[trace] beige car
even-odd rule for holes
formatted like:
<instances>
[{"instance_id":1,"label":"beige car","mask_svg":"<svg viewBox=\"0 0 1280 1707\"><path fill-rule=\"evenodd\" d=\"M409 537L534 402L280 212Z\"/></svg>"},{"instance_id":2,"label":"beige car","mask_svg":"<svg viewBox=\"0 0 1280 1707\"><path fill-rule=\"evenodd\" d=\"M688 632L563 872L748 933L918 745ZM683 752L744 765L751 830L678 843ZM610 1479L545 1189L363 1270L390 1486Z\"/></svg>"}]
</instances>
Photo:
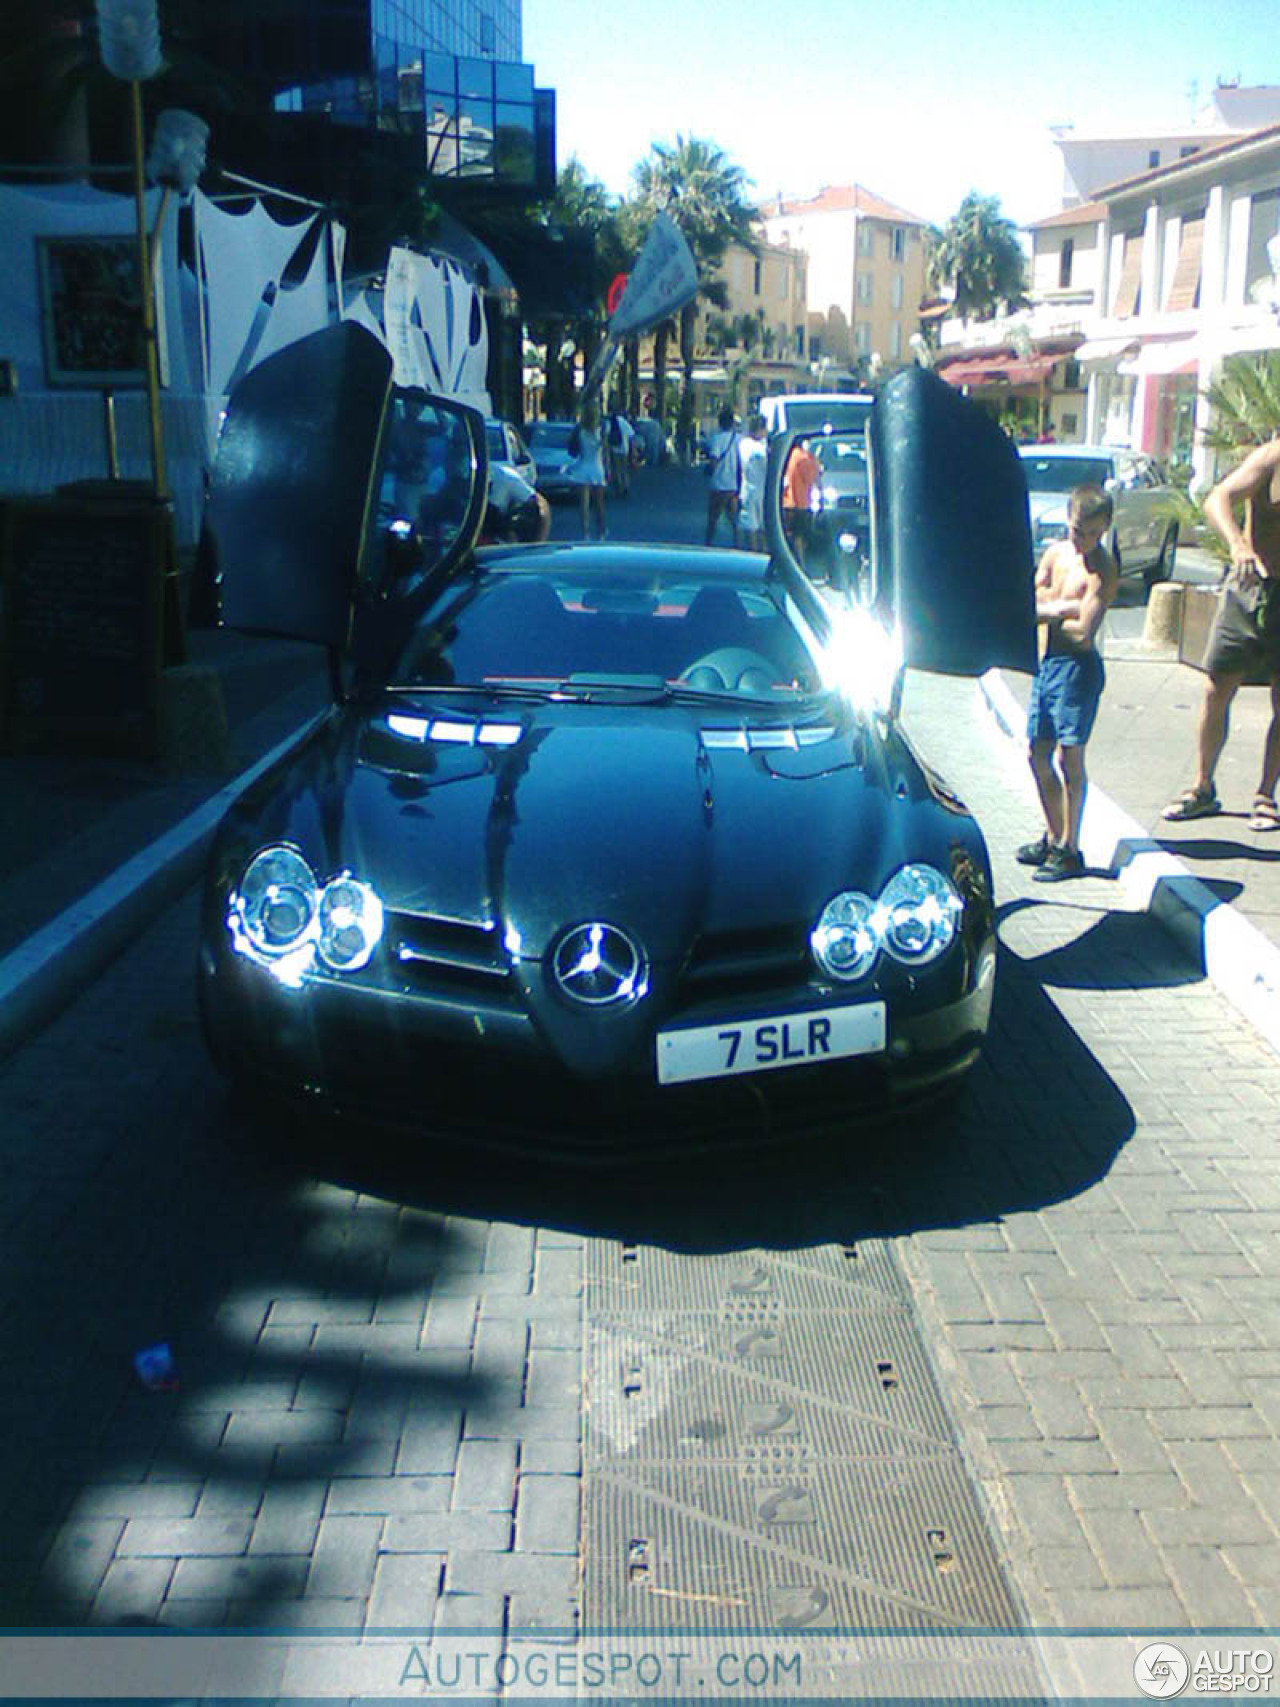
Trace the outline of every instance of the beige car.
<instances>
[{"instance_id":1,"label":"beige car","mask_svg":"<svg viewBox=\"0 0 1280 1707\"><path fill-rule=\"evenodd\" d=\"M1078 484L1096 484L1112 495L1114 509L1113 526L1105 541L1123 574L1141 573L1148 586L1171 577L1174 570L1179 528L1171 509L1177 490L1169 485L1158 463L1143 453L1107 446L1035 444L1018 447L1027 484L1036 560L1049 542L1066 536L1068 495Z\"/></svg>"}]
</instances>

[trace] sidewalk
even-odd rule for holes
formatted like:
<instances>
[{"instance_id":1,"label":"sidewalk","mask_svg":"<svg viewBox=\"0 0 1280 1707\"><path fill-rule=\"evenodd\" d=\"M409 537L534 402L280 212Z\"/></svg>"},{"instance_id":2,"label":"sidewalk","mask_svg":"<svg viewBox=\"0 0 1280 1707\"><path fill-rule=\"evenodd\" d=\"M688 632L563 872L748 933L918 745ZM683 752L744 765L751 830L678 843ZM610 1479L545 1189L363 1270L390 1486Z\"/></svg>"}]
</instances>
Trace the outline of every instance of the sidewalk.
<instances>
[{"instance_id":1,"label":"sidewalk","mask_svg":"<svg viewBox=\"0 0 1280 1707\"><path fill-rule=\"evenodd\" d=\"M1180 823L1163 819L1163 808L1194 780L1196 726L1204 676L1166 654L1147 652L1137 642L1104 643L1107 681L1088 755L1090 786L1081 845L1091 867L1116 871L1132 902L1143 905L1174 933L1188 956L1280 1051L1280 833L1253 833L1247 826L1270 714L1267 688L1242 688L1233 707L1230 737L1218 767L1217 784L1224 811L1216 817ZM1025 742L1024 715L1031 679L991 674L982 687L997 720L1018 744Z\"/></svg>"},{"instance_id":2,"label":"sidewalk","mask_svg":"<svg viewBox=\"0 0 1280 1707\"><path fill-rule=\"evenodd\" d=\"M0 754L0 1057L37 1029L124 947L136 929L197 878L213 826L246 776L282 743L286 743L329 703L327 662L317 647L220 631L192 630L187 635L189 665L198 689L187 709L203 726L176 731L169 763L55 753ZM209 676L216 677L226 724L213 714L219 707Z\"/></svg>"}]
</instances>

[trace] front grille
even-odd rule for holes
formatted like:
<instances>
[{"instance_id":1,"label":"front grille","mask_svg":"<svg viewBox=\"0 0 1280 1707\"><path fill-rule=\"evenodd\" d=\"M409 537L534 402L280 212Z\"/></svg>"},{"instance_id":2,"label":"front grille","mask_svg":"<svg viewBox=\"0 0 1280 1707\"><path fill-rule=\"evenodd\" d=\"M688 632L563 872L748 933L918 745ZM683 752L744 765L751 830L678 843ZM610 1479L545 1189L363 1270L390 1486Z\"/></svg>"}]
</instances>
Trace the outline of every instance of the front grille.
<instances>
[{"instance_id":1,"label":"front grille","mask_svg":"<svg viewBox=\"0 0 1280 1707\"><path fill-rule=\"evenodd\" d=\"M810 971L805 934L793 925L705 934L698 939L681 977L681 993L692 999L707 1000L721 995L732 996L765 989L777 990L805 984Z\"/></svg>"},{"instance_id":2,"label":"front grille","mask_svg":"<svg viewBox=\"0 0 1280 1707\"><path fill-rule=\"evenodd\" d=\"M432 988L445 987L482 989L492 994L500 983L510 977L510 967L498 927L492 921L474 922L394 911L387 916L382 947L389 968L411 983L429 984Z\"/></svg>"}]
</instances>

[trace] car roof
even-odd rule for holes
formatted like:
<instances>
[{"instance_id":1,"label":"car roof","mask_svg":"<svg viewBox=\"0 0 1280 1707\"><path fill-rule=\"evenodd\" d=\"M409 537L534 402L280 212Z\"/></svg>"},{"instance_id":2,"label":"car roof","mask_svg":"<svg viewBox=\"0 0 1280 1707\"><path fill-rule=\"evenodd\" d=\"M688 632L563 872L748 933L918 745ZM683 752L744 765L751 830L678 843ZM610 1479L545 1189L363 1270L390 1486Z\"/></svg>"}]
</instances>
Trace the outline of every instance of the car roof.
<instances>
[{"instance_id":1,"label":"car roof","mask_svg":"<svg viewBox=\"0 0 1280 1707\"><path fill-rule=\"evenodd\" d=\"M1044 444L1024 444L1017 447L1020 455L1026 458L1057 458L1102 459L1112 458L1118 455L1131 455L1142 454L1125 447L1082 444L1067 444L1048 443Z\"/></svg>"}]
</instances>

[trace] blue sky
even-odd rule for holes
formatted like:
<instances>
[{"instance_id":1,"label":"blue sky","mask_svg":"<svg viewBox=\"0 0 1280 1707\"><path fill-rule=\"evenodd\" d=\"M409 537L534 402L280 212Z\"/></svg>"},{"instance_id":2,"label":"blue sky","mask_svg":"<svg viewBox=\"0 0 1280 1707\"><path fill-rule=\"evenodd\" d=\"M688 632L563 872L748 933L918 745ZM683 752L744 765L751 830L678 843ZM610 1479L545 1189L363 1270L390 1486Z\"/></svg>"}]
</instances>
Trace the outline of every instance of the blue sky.
<instances>
[{"instance_id":1,"label":"blue sky","mask_svg":"<svg viewBox=\"0 0 1280 1707\"><path fill-rule=\"evenodd\" d=\"M1280 86L1280 9L1275 0L1184 0L1159 8L1134 0L703 0L524 0L524 57L557 93L559 163L576 153L592 175L620 193L651 142L690 133L714 140L748 173L759 196L813 194L824 185L856 181L931 222L945 221L970 189L999 196L1004 212L1020 223L1046 216L1061 205L1062 170L1049 125L1071 123L1079 130L1181 127L1219 79Z\"/></svg>"}]
</instances>

